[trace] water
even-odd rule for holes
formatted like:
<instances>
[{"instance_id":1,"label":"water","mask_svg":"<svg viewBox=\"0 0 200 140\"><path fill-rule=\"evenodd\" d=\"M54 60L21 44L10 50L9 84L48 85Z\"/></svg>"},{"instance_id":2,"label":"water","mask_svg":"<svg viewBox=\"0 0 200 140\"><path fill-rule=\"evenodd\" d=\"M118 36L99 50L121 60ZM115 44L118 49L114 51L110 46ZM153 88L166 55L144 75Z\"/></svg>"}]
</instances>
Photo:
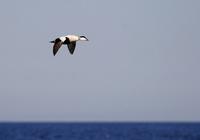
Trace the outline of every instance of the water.
<instances>
[{"instance_id":1,"label":"water","mask_svg":"<svg viewBox=\"0 0 200 140\"><path fill-rule=\"evenodd\" d=\"M0 140L200 140L200 123L0 123Z\"/></svg>"}]
</instances>

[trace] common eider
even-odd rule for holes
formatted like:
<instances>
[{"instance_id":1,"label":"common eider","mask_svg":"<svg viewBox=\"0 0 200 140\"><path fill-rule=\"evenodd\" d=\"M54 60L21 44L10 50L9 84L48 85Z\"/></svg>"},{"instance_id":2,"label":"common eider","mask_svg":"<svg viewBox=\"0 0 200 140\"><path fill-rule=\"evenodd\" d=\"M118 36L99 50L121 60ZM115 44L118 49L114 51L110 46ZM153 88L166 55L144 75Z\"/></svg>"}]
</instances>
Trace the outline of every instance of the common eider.
<instances>
[{"instance_id":1,"label":"common eider","mask_svg":"<svg viewBox=\"0 0 200 140\"><path fill-rule=\"evenodd\" d=\"M68 36L63 36L55 39L54 41L50 41L50 43L54 43L53 48L53 52L54 56L55 56L59 49L62 45L62 44L67 45L69 50L70 54L73 54L76 46L76 41L88 41L88 39L84 36L70 35L66 35Z\"/></svg>"}]
</instances>

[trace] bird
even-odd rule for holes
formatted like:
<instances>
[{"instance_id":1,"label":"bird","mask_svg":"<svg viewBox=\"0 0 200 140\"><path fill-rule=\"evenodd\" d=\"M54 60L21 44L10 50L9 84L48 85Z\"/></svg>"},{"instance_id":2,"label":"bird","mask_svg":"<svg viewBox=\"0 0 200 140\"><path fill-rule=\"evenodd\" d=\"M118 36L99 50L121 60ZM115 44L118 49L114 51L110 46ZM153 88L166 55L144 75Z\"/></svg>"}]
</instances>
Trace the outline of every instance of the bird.
<instances>
[{"instance_id":1,"label":"bird","mask_svg":"<svg viewBox=\"0 0 200 140\"><path fill-rule=\"evenodd\" d=\"M67 36L63 36L59 37L52 41L50 41L50 43L54 43L53 48L53 55L55 56L59 49L62 45L67 45L69 50L70 54L73 55L76 45L76 42L79 41L89 41L85 36L71 35L65 35Z\"/></svg>"}]
</instances>

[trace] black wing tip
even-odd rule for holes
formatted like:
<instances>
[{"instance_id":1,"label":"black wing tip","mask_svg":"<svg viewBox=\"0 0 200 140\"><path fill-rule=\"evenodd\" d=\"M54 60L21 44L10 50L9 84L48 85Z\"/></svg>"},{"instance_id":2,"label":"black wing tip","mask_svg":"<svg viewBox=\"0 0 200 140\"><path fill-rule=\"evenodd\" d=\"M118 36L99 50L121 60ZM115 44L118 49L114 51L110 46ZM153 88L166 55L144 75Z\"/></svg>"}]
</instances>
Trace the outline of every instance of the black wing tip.
<instances>
[{"instance_id":1,"label":"black wing tip","mask_svg":"<svg viewBox=\"0 0 200 140\"><path fill-rule=\"evenodd\" d=\"M72 43L68 44L68 49L71 55L73 55L74 51L75 51L76 43L77 42L70 42Z\"/></svg>"},{"instance_id":2,"label":"black wing tip","mask_svg":"<svg viewBox=\"0 0 200 140\"><path fill-rule=\"evenodd\" d=\"M57 53L59 51L54 48L53 51L53 52L54 57Z\"/></svg>"},{"instance_id":3,"label":"black wing tip","mask_svg":"<svg viewBox=\"0 0 200 140\"><path fill-rule=\"evenodd\" d=\"M73 52L70 52L71 55L73 55Z\"/></svg>"},{"instance_id":4,"label":"black wing tip","mask_svg":"<svg viewBox=\"0 0 200 140\"><path fill-rule=\"evenodd\" d=\"M62 41L58 41L54 43L53 50L53 55L55 56L59 49L62 45ZM57 40L57 39L56 38L56 40Z\"/></svg>"},{"instance_id":5,"label":"black wing tip","mask_svg":"<svg viewBox=\"0 0 200 140\"><path fill-rule=\"evenodd\" d=\"M58 50L55 50L55 48L53 48L53 55L55 56Z\"/></svg>"},{"instance_id":6,"label":"black wing tip","mask_svg":"<svg viewBox=\"0 0 200 140\"><path fill-rule=\"evenodd\" d=\"M69 49L70 54L73 55L74 51L73 49Z\"/></svg>"}]
</instances>

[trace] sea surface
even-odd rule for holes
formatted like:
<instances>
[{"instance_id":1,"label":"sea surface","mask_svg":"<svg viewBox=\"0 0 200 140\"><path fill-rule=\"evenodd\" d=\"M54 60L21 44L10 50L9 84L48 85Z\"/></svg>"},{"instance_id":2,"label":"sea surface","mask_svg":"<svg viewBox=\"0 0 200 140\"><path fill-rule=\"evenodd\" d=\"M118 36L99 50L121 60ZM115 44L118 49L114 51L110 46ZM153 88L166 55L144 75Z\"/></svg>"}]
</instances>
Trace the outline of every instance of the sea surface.
<instances>
[{"instance_id":1,"label":"sea surface","mask_svg":"<svg viewBox=\"0 0 200 140\"><path fill-rule=\"evenodd\" d=\"M111 123L0 123L0 140L200 140L200 123L120 123L115 122Z\"/></svg>"}]
</instances>

